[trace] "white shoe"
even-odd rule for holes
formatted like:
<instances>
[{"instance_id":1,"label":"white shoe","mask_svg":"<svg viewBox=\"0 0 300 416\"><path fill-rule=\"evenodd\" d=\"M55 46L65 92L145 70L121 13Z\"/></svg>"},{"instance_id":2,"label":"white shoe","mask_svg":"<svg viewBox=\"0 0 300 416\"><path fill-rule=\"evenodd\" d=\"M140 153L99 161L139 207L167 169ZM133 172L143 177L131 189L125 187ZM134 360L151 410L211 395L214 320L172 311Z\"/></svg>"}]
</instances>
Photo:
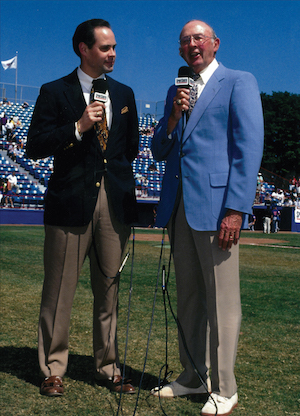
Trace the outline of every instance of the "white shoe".
<instances>
[{"instance_id":1,"label":"white shoe","mask_svg":"<svg viewBox=\"0 0 300 416\"><path fill-rule=\"evenodd\" d=\"M201 415L204 416L227 416L231 414L233 410L238 404L238 394L236 393L230 398L223 397L217 394L214 393L213 392L204 406L201 411ZM217 409L216 408L217 405Z\"/></svg>"},{"instance_id":2,"label":"white shoe","mask_svg":"<svg viewBox=\"0 0 300 416\"><path fill-rule=\"evenodd\" d=\"M172 382L162 387L156 387L151 390L151 393L153 396L165 398L173 398L178 396L182 396L190 394L204 394L208 392L202 384L201 386L196 388L192 388L186 387L180 384L175 381Z\"/></svg>"}]
</instances>

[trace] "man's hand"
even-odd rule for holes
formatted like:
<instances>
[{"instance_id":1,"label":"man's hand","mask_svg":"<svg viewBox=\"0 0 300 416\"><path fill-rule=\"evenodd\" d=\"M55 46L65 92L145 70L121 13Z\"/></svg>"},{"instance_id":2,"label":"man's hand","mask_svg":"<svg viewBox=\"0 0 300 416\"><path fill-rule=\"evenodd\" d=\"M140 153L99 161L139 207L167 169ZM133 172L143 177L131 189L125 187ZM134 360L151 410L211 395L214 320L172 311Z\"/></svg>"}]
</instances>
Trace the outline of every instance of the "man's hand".
<instances>
[{"instance_id":1,"label":"man's hand","mask_svg":"<svg viewBox=\"0 0 300 416\"><path fill-rule=\"evenodd\" d=\"M188 111L189 107L189 98L190 90L186 88L178 88L177 91L176 95L173 100L173 106L171 114L169 118L168 123L167 134L173 133L172 132L181 118L184 111Z\"/></svg>"},{"instance_id":2,"label":"man's hand","mask_svg":"<svg viewBox=\"0 0 300 416\"><path fill-rule=\"evenodd\" d=\"M240 236L240 230L242 225L243 213L233 210L229 209L223 219L220 228L218 240L219 244L219 248L223 250L229 250L232 246L232 244L237 244Z\"/></svg>"},{"instance_id":3,"label":"man's hand","mask_svg":"<svg viewBox=\"0 0 300 416\"><path fill-rule=\"evenodd\" d=\"M82 116L78 121L80 128L80 132L83 133L89 130L93 127L96 122L100 122L101 121L103 116L103 112L105 108L105 104L101 102L97 101L94 101L94 102L87 106Z\"/></svg>"}]
</instances>

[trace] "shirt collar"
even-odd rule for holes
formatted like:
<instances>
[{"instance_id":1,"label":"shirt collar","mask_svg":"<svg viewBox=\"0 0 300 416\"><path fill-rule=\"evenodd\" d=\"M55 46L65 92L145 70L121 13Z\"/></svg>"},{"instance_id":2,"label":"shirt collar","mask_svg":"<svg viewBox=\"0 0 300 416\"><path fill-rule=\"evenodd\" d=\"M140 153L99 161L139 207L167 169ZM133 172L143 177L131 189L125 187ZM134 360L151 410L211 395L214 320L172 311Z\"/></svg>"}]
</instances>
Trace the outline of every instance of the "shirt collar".
<instances>
[{"instance_id":1,"label":"shirt collar","mask_svg":"<svg viewBox=\"0 0 300 416\"><path fill-rule=\"evenodd\" d=\"M80 83L82 87L83 92L90 92L92 87L92 83L94 79L87 74L79 67L78 66L77 73ZM105 79L105 74L102 74L101 76L96 79Z\"/></svg>"},{"instance_id":2,"label":"shirt collar","mask_svg":"<svg viewBox=\"0 0 300 416\"><path fill-rule=\"evenodd\" d=\"M204 84L207 84L208 81L217 68L218 68L219 64L215 58L214 58L212 62L203 70L199 73Z\"/></svg>"}]
</instances>

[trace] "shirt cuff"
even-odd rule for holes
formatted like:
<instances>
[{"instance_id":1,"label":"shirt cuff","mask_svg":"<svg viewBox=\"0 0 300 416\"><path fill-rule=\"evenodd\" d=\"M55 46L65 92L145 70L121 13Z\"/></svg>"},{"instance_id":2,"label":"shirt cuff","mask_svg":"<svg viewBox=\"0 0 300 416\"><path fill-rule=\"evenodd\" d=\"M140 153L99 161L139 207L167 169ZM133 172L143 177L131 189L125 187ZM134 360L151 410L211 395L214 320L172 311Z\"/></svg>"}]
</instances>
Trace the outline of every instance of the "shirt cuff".
<instances>
[{"instance_id":1,"label":"shirt cuff","mask_svg":"<svg viewBox=\"0 0 300 416\"><path fill-rule=\"evenodd\" d=\"M78 141L82 141L82 134L79 133L77 126L77 121L75 124L75 136Z\"/></svg>"}]
</instances>

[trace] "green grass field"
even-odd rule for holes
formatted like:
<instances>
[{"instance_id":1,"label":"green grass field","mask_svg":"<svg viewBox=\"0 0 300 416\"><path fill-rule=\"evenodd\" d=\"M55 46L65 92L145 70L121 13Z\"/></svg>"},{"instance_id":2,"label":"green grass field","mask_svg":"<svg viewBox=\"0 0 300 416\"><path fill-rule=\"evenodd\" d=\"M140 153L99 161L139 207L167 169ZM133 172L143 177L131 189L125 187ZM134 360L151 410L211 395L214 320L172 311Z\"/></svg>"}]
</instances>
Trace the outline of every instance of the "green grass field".
<instances>
[{"instance_id":1,"label":"green grass field","mask_svg":"<svg viewBox=\"0 0 300 416\"><path fill-rule=\"evenodd\" d=\"M104 415L163 415L159 400L149 395L149 390L156 385L160 371L165 362L165 322L162 291L159 285L156 293L160 248L160 243L153 241L140 241L136 238L135 247L129 337L126 361L127 376L138 386L143 369L155 292L156 300L153 324L144 376L138 402L137 395L123 396L119 406L119 396L93 384L92 331L92 298L87 261L83 267L74 302L70 331L70 354L68 371L64 380L66 394L58 399L39 396L40 379L37 358L37 329L40 299L43 279L43 227L17 226L0 226L1 252L1 356L0 371L2 407L1 416L31 415ZM270 244L256 245L241 244L240 255L241 288L243 317L236 368L236 373L239 389L239 405L233 414L237 416L300 416L299 302L300 283L300 234L282 233L267 235L261 233L242 232L242 238L271 239ZM118 330L120 356L123 363L126 334L131 264L130 257L121 276ZM161 404L166 416L199 415L203 399L192 396L162 400ZM178 355L176 326L168 309L168 364L174 380L181 371ZM172 269L170 277L169 290L174 310L176 305L174 274ZM163 263L167 265L169 256L169 248L166 243L163 253ZM157 230L143 230L143 233L162 233Z\"/></svg>"}]
</instances>

